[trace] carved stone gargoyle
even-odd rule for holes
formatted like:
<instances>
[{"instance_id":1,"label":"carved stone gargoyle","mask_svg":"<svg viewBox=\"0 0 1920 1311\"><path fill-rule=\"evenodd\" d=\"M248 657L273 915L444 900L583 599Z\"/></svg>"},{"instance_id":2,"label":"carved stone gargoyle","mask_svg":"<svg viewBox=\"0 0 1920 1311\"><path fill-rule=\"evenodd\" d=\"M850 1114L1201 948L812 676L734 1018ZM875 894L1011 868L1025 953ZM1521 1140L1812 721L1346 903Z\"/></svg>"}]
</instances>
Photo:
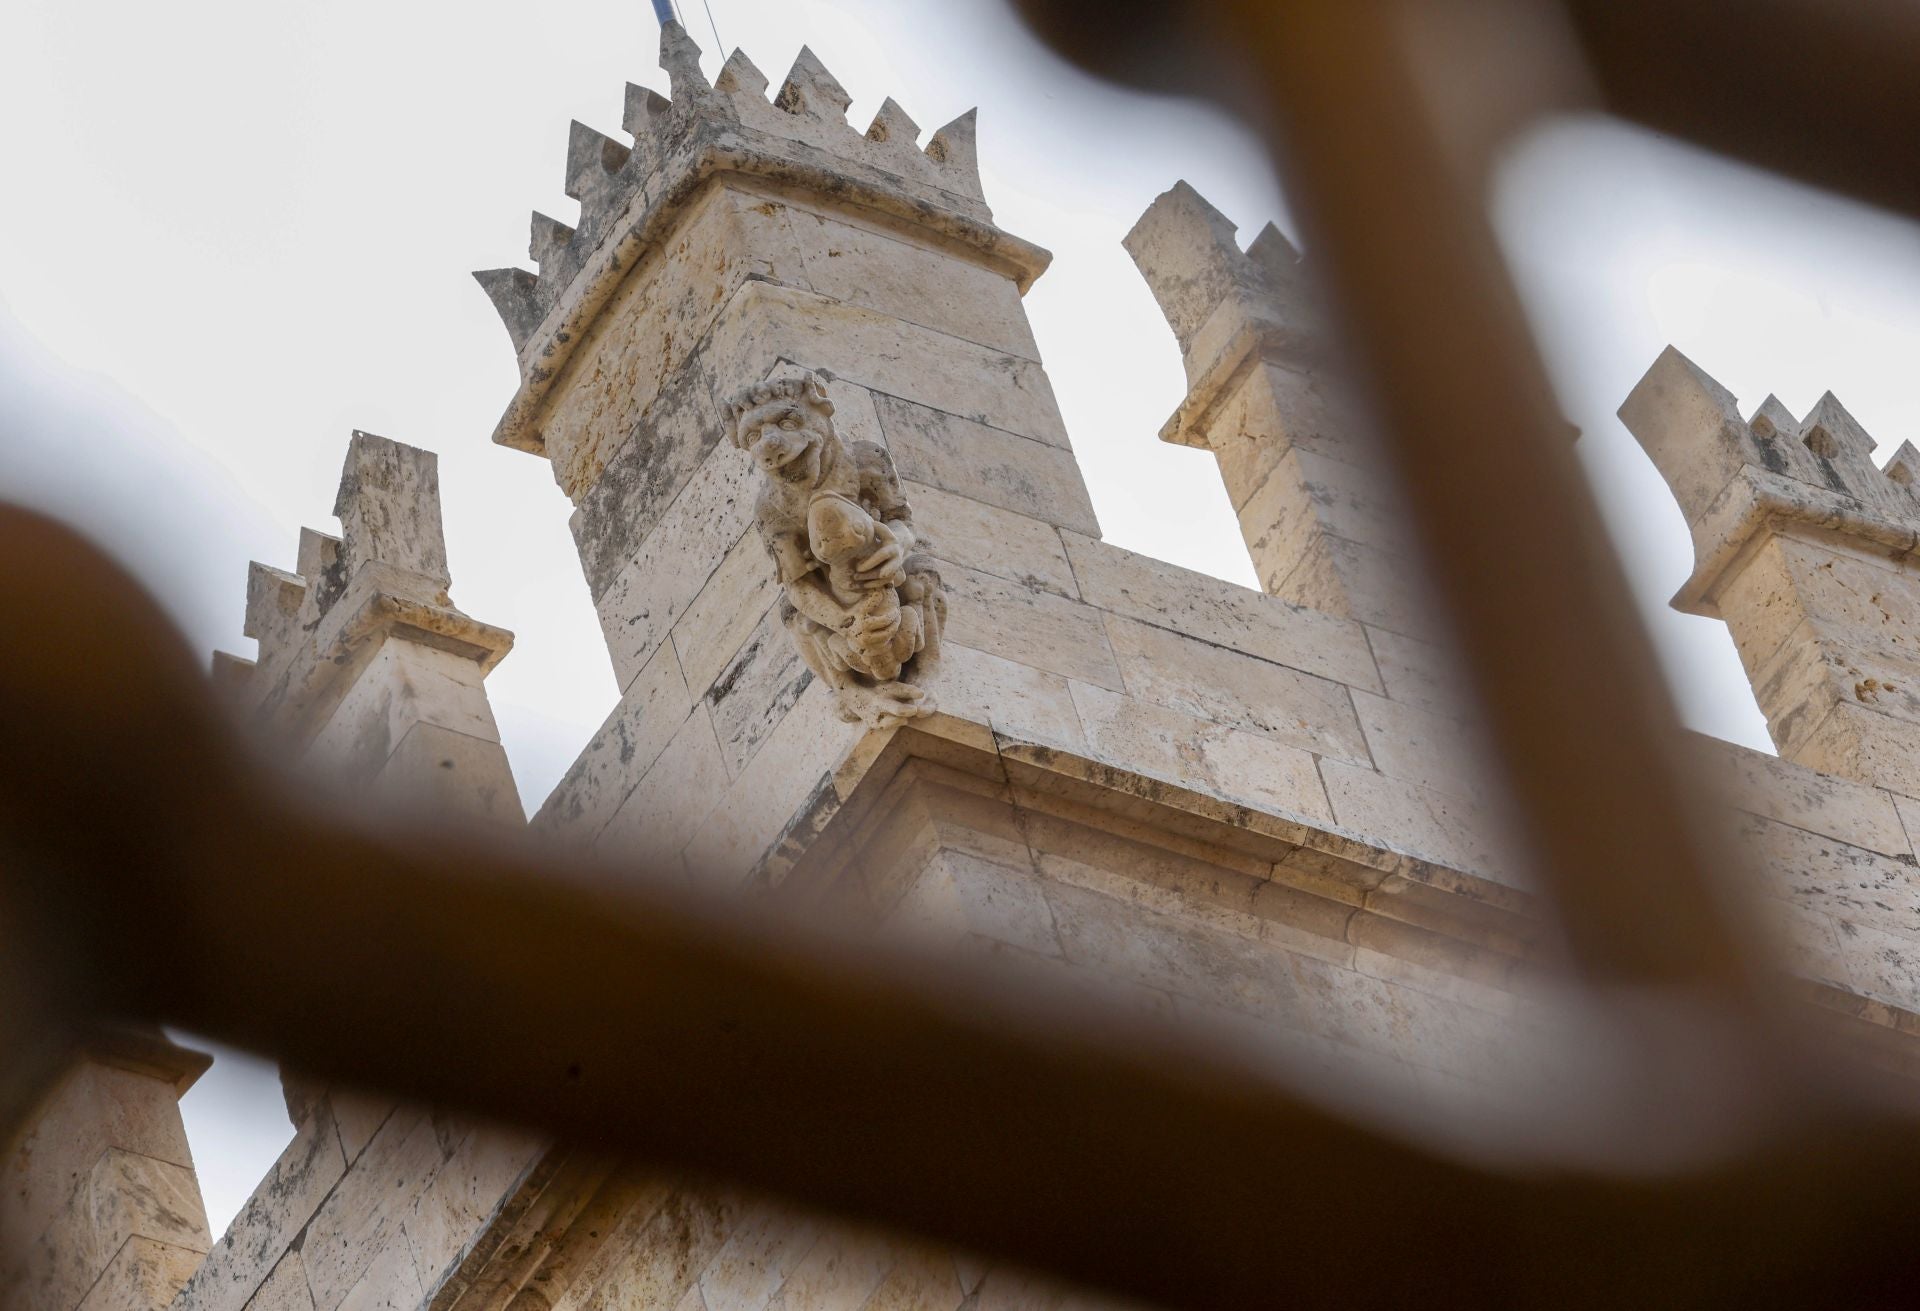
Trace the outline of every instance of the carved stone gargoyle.
<instances>
[{"instance_id":1,"label":"carved stone gargoyle","mask_svg":"<svg viewBox=\"0 0 1920 1311\"><path fill-rule=\"evenodd\" d=\"M754 521L783 588L782 618L810 670L835 690L842 718L881 730L934 712L934 701L920 685L938 660L945 607L941 579L926 556L913 554L918 538L889 453L875 442L842 442L832 422L834 408L819 378L811 373L767 380L745 388L728 403L734 443L752 457L763 478Z\"/></svg>"}]
</instances>

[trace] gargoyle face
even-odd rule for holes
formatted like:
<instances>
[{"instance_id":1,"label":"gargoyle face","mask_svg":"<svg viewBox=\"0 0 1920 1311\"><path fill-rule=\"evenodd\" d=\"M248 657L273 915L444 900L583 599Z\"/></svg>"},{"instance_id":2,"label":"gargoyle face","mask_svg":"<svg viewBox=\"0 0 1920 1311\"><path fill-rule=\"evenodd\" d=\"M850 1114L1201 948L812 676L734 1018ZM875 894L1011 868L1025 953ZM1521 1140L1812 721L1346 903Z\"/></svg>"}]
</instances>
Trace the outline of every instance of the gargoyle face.
<instances>
[{"instance_id":1,"label":"gargoyle face","mask_svg":"<svg viewBox=\"0 0 1920 1311\"><path fill-rule=\"evenodd\" d=\"M820 477L822 448L831 435L830 421L798 401L778 400L756 408L740 418L738 442L770 478L809 486Z\"/></svg>"}]
</instances>

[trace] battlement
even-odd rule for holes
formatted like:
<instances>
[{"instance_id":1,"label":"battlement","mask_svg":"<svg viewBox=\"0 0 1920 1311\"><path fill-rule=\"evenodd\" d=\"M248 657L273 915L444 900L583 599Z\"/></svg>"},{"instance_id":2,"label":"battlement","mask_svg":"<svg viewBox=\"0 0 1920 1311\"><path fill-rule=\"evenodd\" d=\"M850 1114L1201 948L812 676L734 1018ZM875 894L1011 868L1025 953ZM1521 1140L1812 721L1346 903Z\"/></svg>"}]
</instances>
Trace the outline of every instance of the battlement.
<instances>
[{"instance_id":1,"label":"battlement","mask_svg":"<svg viewBox=\"0 0 1920 1311\"><path fill-rule=\"evenodd\" d=\"M918 143L920 129L899 104L888 98L864 133L845 120L851 98L810 49L803 47L775 95L769 79L738 49L711 83L699 69L699 49L677 22L662 27L660 63L669 76L671 96L629 83L622 123L631 145L576 122L571 127L565 172L567 194L581 203L574 227L535 211L528 253L539 269L501 268L475 273L507 326L520 363L523 385L496 430L494 441L539 454L545 447L534 421L549 384L628 271L672 232L674 221L719 174L752 175L776 187L798 187L906 221L967 249L1015 278L1023 289L1049 262L1046 252L998 230L983 199L977 164L974 110L935 132L923 149Z\"/></svg>"},{"instance_id":2,"label":"battlement","mask_svg":"<svg viewBox=\"0 0 1920 1311\"><path fill-rule=\"evenodd\" d=\"M1204 427L1215 404L1254 359L1265 358L1308 366L1322 361L1326 342L1324 314L1307 277L1301 255L1272 222L1265 225L1244 251L1237 243L1235 225L1183 180L1155 200L1122 241L1156 298L1182 350L1190 396L1160 430L1162 440L1209 449Z\"/></svg>"},{"instance_id":3,"label":"battlement","mask_svg":"<svg viewBox=\"0 0 1920 1311\"><path fill-rule=\"evenodd\" d=\"M1920 451L1905 441L1883 467L1873 462L1876 443L1831 392L1824 394L1804 418L1796 418L1775 396L1768 395L1749 418L1742 418L1735 396L1671 345L1661 354L1621 407L1618 414L1665 477L1691 528L1696 545L1696 570L1673 603L1684 611L1713 615L1720 581L1756 533L1773 520L1802 524L1814 529L1862 538L1901 556L1920 547L1920 492L1913 484L1920 467Z\"/></svg>"},{"instance_id":4,"label":"battlement","mask_svg":"<svg viewBox=\"0 0 1920 1311\"><path fill-rule=\"evenodd\" d=\"M259 644L255 661L216 652L214 679L264 725L301 737L333 705L331 693L344 686L385 635L395 634L476 662L484 675L512 648L512 634L468 617L451 604L435 454L357 430L350 439L334 508L343 528L340 537L302 528L294 572L257 562L249 563L244 633Z\"/></svg>"}]
</instances>

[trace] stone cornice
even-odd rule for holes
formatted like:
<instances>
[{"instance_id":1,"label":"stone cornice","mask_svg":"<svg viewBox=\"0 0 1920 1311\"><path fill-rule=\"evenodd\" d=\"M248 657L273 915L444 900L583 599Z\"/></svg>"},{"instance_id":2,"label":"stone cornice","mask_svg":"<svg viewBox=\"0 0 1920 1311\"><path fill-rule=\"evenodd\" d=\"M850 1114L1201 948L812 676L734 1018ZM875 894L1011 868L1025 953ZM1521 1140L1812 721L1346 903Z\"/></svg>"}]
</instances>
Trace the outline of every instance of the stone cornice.
<instances>
[{"instance_id":1,"label":"stone cornice","mask_svg":"<svg viewBox=\"0 0 1920 1311\"><path fill-rule=\"evenodd\" d=\"M1745 465L1691 526L1696 555L1695 570L1671 600L1675 609L1718 619L1717 596L1723 581L1772 532L1790 528L1869 543L1881 549L1893 561L1920 557L1920 530L1853 497L1788 476Z\"/></svg>"}]
</instances>

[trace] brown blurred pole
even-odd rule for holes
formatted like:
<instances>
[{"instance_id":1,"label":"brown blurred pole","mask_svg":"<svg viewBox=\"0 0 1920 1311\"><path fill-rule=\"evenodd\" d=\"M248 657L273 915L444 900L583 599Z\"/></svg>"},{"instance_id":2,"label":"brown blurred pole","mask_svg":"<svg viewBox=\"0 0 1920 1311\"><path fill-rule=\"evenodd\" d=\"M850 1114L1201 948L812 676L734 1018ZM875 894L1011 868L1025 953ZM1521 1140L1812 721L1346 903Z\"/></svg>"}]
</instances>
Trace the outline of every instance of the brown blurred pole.
<instances>
[{"instance_id":1,"label":"brown blurred pole","mask_svg":"<svg viewBox=\"0 0 1920 1311\"><path fill-rule=\"evenodd\" d=\"M1920 136L1920 5L1908 0L1705 0L1568 0L1567 7L1609 108L1648 127L1863 200L1920 217L1920 168L1913 155Z\"/></svg>"},{"instance_id":2,"label":"brown blurred pole","mask_svg":"<svg viewBox=\"0 0 1920 1311\"><path fill-rule=\"evenodd\" d=\"M1519 803L1541 856L1541 878L1581 964L1597 982L1684 985L1741 1004L1750 999L1746 954L1717 898L1712 856L1702 842L1694 788L1675 758L1677 728L1654 659L1566 439L1566 430L1487 223L1477 171L1446 153L1446 98L1464 71L1409 39L1399 6L1386 0L1222 0L1213 8L1254 62L1283 176L1377 409Z\"/></svg>"}]
</instances>

